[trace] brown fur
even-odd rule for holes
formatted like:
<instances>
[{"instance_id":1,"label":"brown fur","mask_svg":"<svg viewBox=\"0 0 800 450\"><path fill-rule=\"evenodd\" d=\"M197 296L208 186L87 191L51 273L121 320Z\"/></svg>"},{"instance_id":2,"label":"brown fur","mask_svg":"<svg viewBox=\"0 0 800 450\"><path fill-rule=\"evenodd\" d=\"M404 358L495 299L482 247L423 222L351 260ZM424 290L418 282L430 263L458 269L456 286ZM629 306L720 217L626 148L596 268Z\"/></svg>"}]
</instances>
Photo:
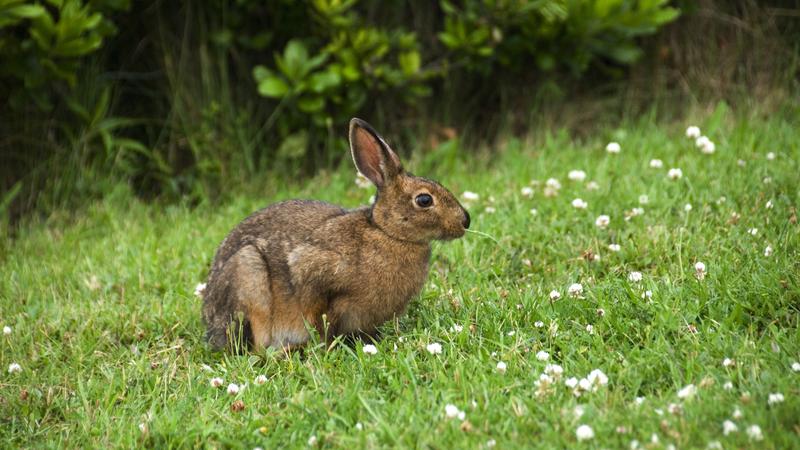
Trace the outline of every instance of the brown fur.
<instances>
[{"instance_id":1,"label":"brown fur","mask_svg":"<svg viewBox=\"0 0 800 450\"><path fill-rule=\"evenodd\" d=\"M378 326L404 311L409 301L420 292L427 276L432 240L446 240L461 237L469 225L469 216L452 194L439 184L405 172L398 157L369 125L357 118L350 123L351 150L356 167L378 187L378 195L373 205L352 210L317 201L293 200L278 203L256 212L244 220L224 239L215 256L204 295L203 317L207 327L207 338L212 348L219 349L241 339L256 348L268 347L281 348L301 346L310 338L307 327L314 327L325 340L340 335L359 334L374 335ZM420 207L415 200L421 193L433 197L433 207Z\"/></svg>"}]
</instances>

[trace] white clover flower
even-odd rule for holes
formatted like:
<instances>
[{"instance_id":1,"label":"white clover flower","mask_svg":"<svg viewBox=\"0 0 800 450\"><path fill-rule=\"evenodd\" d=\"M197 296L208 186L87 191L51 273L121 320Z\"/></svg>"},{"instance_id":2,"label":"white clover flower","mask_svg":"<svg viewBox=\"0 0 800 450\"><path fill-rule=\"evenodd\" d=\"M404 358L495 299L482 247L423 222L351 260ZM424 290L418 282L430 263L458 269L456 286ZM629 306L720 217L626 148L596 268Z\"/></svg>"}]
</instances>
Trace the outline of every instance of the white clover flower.
<instances>
[{"instance_id":1,"label":"white clover flower","mask_svg":"<svg viewBox=\"0 0 800 450\"><path fill-rule=\"evenodd\" d=\"M606 228L609 225L610 221L610 217L607 215L602 215L598 216L595 222L596 226L602 229Z\"/></svg>"},{"instance_id":2,"label":"white clover flower","mask_svg":"<svg viewBox=\"0 0 800 450\"><path fill-rule=\"evenodd\" d=\"M315 435L311 435L308 440L307 442L308 446L316 446L317 442L318 444L318 439Z\"/></svg>"},{"instance_id":3,"label":"white clover flower","mask_svg":"<svg viewBox=\"0 0 800 450\"><path fill-rule=\"evenodd\" d=\"M594 334L594 328L592 324L587 324L586 326L586 330L589 335Z\"/></svg>"},{"instance_id":4,"label":"white clover flower","mask_svg":"<svg viewBox=\"0 0 800 450\"><path fill-rule=\"evenodd\" d=\"M688 213L689 212L693 209L693 207L691 203L686 203L684 206L684 211Z\"/></svg>"},{"instance_id":5,"label":"white clover flower","mask_svg":"<svg viewBox=\"0 0 800 450\"><path fill-rule=\"evenodd\" d=\"M362 347L363 354L364 353L370 355L374 355L378 353L378 350L376 346L372 344L367 344Z\"/></svg>"},{"instance_id":6,"label":"white clover flower","mask_svg":"<svg viewBox=\"0 0 800 450\"><path fill-rule=\"evenodd\" d=\"M460 410L459 408L451 404L447 404L445 407L445 416L449 419L458 418L462 420L465 418L465 412Z\"/></svg>"},{"instance_id":7,"label":"white clover flower","mask_svg":"<svg viewBox=\"0 0 800 450\"><path fill-rule=\"evenodd\" d=\"M659 159L651 159L651 161L649 163L649 167L651 168L655 168L660 169L658 168L663 168L663 161Z\"/></svg>"},{"instance_id":8,"label":"white clover flower","mask_svg":"<svg viewBox=\"0 0 800 450\"><path fill-rule=\"evenodd\" d=\"M584 181L586 177L586 173L582 170L570 170L568 174L568 179L572 181L580 182Z\"/></svg>"},{"instance_id":9,"label":"white clover flower","mask_svg":"<svg viewBox=\"0 0 800 450\"><path fill-rule=\"evenodd\" d=\"M757 236L759 231L758 228L752 228L748 229L748 234L749 234L753 236Z\"/></svg>"},{"instance_id":10,"label":"white clover flower","mask_svg":"<svg viewBox=\"0 0 800 450\"><path fill-rule=\"evenodd\" d=\"M709 140L709 141L704 144L701 148L701 152L704 154L713 154L715 151L716 147L714 142Z\"/></svg>"},{"instance_id":11,"label":"white clover flower","mask_svg":"<svg viewBox=\"0 0 800 450\"><path fill-rule=\"evenodd\" d=\"M564 371L562 366L555 364L547 364L545 367L544 372L552 377L557 380L562 376Z\"/></svg>"},{"instance_id":12,"label":"white clover flower","mask_svg":"<svg viewBox=\"0 0 800 450\"><path fill-rule=\"evenodd\" d=\"M620 153L621 149L621 147L619 143L615 142L611 142L606 146L605 150L609 153L612 154L616 154Z\"/></svg>"},{"instance_id":13,"label":"white clover flower","mask_svg":"<svg viewBox=\"0 0 800 450\"><path fill-rule=\"evenodd\" d=\"M573 413L576 419L580 419L584 414L585 410L584 406L579 404L580 405L576 405L573 411Z\"/></svg>"},{"instance_id":14,"label":"white clover flower","mask_svg":"<svg viewBox=\"0 0 800 450\"><path fill-rule=\"evenodd\" d=\"M629 273L628 278L629 281L637 283L642 281L643 276L641 272L635 271L633 271Z\"/></svg>"},{"instance_id":15,"label":"white clover flower","mask_svg":"<svg viewBox=\"0 0 800 450\"><path fill-rule=\"evenodd\" d=\"M530 214L534 216L536 216L538 213L537 209L534 208L530 210Z\"/></svg>"},{"instance_id":16,"label":"white clover flower","mask_svg":"<svg viewBox=\"0 0 800 450\"><path fill-rule=\"evenodd\" d=\"M587 441L594 438L594 430L588 425L580 425L575 432L575 437L580 441Z\"/></svg>"},{"instance_id":17,"label":"white clover flower","mask_svg":"<svg viewBox=\"0 0 800 450\"><path fill-rule=\"evenodd\" d=\"M638 200L639 204L643 204L641 205L647 204L649 203L649 199L648 195L644 194L643 194L639 196Z\"/></svg>"},{"instance_id":18,"label":"white clover flower","mask_svg":"<svg viewBox=\"0 0 800 450\"><path fill-rule=\"evenodd\" d=\"M586 188L587 190L592 191L598 190L600 188L599 184L595 181L589 181L591 182L587 183Z\"/></svg>"},{"instance_id":19,"label":"white clover flower","mask_svg":"<svg viewBox=\"0 0 800 450\"><path fill-rule=\"evenodd\" d=\"M574 377L569 377L571 378L566 379L564 383L567 387L574 389L578 384L578 379Z\"/></svg>"},{"instance_id":20,"label":"white clover flower","mask_svg":"<svg viewBox=\"0 0 800 450\"><path fill-rule=\"evenodd\" d=\"M547 187L557 190L561 189L561 184L557 179L553 178L550 178L546 180L545 185Z\"/></svg>"},{"instance_id":21,"label":"white clover flower","mask_svg":"<svg viewBox=\"0 0 800 450\"><path fill-rule=\"evenodd\" d=\"M521 189L521 195L525 197L529 198L533 196L534 192L533 188L526 186Z\"/></svg>"},{"instance_id":22,"label":"white clover flower","mask_svg":"<svg viewBox=\"0 0 800 450\"><path fill-rule=\"evenodd\" d=\"M771 184L772 182L772 178L770 177L764 177L762 180L763 183L766 184Z\"/></svg>"},{"instance_id":23,"label":"white clover flower","mask_svg":"<svg viewBox=\"0 0 800 450\"><path fill-rule=\"evenodd\" d=\"M686 130L686 137L692 139L696 139L701 136L701 132L698 126L689 126Z\"/></svg>"},{"instance_id":24,"label":"white clover flower","mask_svg":"<svg viewBox=\"0 0 800 450\"><path fill-rule=\"evenodd\" d=\"M496 211L495 207L491 206L487 206L484 211L488 214L492 214L496 212Z\"/></svg>"},{"instance_id":25,"label":"white clover flower","mask_svg":"<svg viewBox=\"0 0 800 450\"><path fill-rule=\"evenodd\" d=\"M552 290L549 294L549 297L551 301L555 301L561 298L561 294L556 290Z\"/></svg>"},{"instance_id":26,"label":"white clover flower","mask_svg":"<svg viewBox=\"0 0 800 450\"><path fill-rule=\"evenodd\" d=\"M535 327L538 328L542 328L544 325L545 324L541 321L536 321L534 324ZM799 364L800 364L800 363L796 363Z\"/></svg>"},{"instance_id":27,"label":"white clover flower","mask_svg":"<svg viewBox=\"0 0 800 450\"><path fill-rule=\"evenodd\" d=\"M588 425L584 425L579 426L576 431L576 438L580 441L584 441L593 439L595 435L593 429Z\"/></svg>"},{"instance_id":28,"label":"white clover flower","mask_svg":"<svg viewBox=\"0 0 800 450\"><path fill-rule=\"evenodd\" d=\"M11 363L8 367L8 373L11 374L19 373L23 370L22 369L21 365L17 363Z\"/></svg>"},{"instance_id":29,"label":"white clover flower","mask_svg":"<svg viewBox=\"0 0 800 450\"><path fill-rule=\"evenodd\" d=\"M757 425L751 425L751 426L747 428L747 434L750 439L755 441L759 441L763 440L763 436L761 428Z\"/></svg>"},{"instance_id":30,"label":"white clover flower","mask_svg":"<svg viewBox=\"0 0 800 450\"><path fill-rule=\"evenodd\" d=\"M604 386L608 384L608 377L599 369L593 369L587 377L588 381L595 387L594 389L595 391L597 386Z\"/></svg>"},{"instance_id":31,"label":"white clover flower","mask_svg":"<svg viewBox=\"0 0 800 450\"><path fill-rule=\"evenodd\" d=\"M679 168L670 168L667 175L669 179L673 180L677 180L681 178L682 178L683 174L681 169Z\"/></svg>"},{"instance_id":32,"label":"white clover flower","mask_svg":"<svg viewBox=\"0 0 800 450\"><path fill-rule=\"evenodd\" d=\"M737 407L736 407L733 412L732 414L732 418L737 420L742 418L743 416L743 414L741 410Z\"/></svg>"},{"instance_id":33,"label":"white clover flower","mask_svg":"<svg viewBox=\"0 0 800 450\"><path fill-rule=\"evenodd\" d=\"M793 362L791 366L792 370L795 372L800 372L800 362Z\"/></svg>"},{"instance_id":34,"label":"white clover flower","mask_svg":"<svg viewBox=\"0 0 800 450\"><path fill-rule=\"evenodd\" d=\"M653 294L654 293L650 290L646 290L643 294L642 292L642 298L645 299L651 299Z\"/></svg>"},{"instance_id":35,"label":"white clover flower","mask_svg":"<svg viewBox=\"0 0 800 450\"><path fill-rule=\"evenodd\" d=\"M707 444L706 449L709 450L722 450L723 448L721 443L720 442L715 440L716 441L711 441Z\"/></svg>"},{"instance_id":36,"label":"white clover flower","mask_svg":"<svg viewBox=\"0 0 800 450\"><path fill-rule=\"evenodd\" d=\"M198 283L195 288L194 291L194 295L197 297L201 297L203 296L206 289L207 285L206 283Z\"/></svg>"},{"instance_id":37,"label":"white clover flower","mask_svg":"<svg viewBox=\"0 0 800 450\"><path fill-rule=\"evenodd\" d=\"M784 402L785 399L783 394L781 393L770 393L768 397L768 405L772 405Z\"/></svg>"},{"instance_id":38,"label":"white clover flower","mask_svg":"<svg viewBox=\"0 0 800 450\"><path fill-rule=\"evenodd\" d=\"M741 159L738 159L737 161L737 165L740 167L745 167L746 163L747 162Z\"/></svg>"},{"instance_id":39,"label":"white clover flower","mask_svg":"<svg viewBox=\"0 0 800 450\"><path fill-rule=\"evenodd\" d=\"M618 252L621 250L621 246L619 244L615 244L613 243L608 245L608 249L613 252Z\"/></svg>"},{"instance_id":40,"label":"white clover flower","mask_svg":"<svg viewBox=\"0 0 800 450\"><path fill-rule=\"evenodd\" d=\"M439 343L431 343L426 346L427 351L431 354L441 354L442 352L442 345Z\"/></svg>"},{"instance_id":41,"label":"white clover flower","mask_svg":"<svg viewBox=\"0 0 800 450\"><path fill-rule=\"evenodd\" d=\"M699 280L703 280L705 278L706 272L706 267L704 263L699 261L694 265L695 271L695 275Z\"/></svg>"},{"instance_id":42,"label":"white clover flower","mask_svg":"<svg viewBox=\"0 0 800 450\"><path fill-rule=\"evenodd\" d=\"M575 198L571 203L573 207L579 209L583 209L587 208L588 204L588 203L581 199L579 198Z\"/></svg>"},{"instance_id":43,"label":"white clover flower","mask_svg":"<svg viewBox=\"0 0 800 450\"><path fill-rule=\"evenodd\" d=\"M732 390L733 388L734 387L732 382L730 381L728 381L723 384L723 389L726 390Z\"/></svg>"},{"instance_id":44,"label":"white clover flower","mask_svg":"<svg viewBox=\"0 0 800 450\"><path fill-rule=\"evenodd\" d=\"M9 326L4 326L3 329L3 334L7 336L12 334L12 328Z\"/></svg>"},{"instance_id":45,"label":"white clover flower","mask_svg":"<svg viewBox=\"0 0 800 450\"><path fill-rule=\"evenodd\" d=\"M725 420L723 423L723 433L726 437L727 436L731 433L739 431L738 430L738 426L733 422L729 420Z\"/></svg>"},{"instance_id":46,"label":"white clover flower","mask_svg":"<svg viewBox=\"0 0 800 450\"><path fill-rule=\"evenodd\" d=\"M701 148L711 141L708 137L703 135L704 136L700 136L695 139L695 144L697 148Z\"/></svg>"},{"instance_id":47,"label":"white clover flower","mask_svg":"<svg viewBox=\"0 0 800 450\"><path fill-rule=\"evenodd\" d=\"M238 394L240 390L240 386L234 383L230 383L227 388L227 393L230 395L234 395Z\"/></svg>"},{"instance_id":48,"label":"white clover flower","mask_svg":"<svg viewBox=\"0 0 800 450\"><path fill-rule=\"evenodd\" d=\"M142 422L143 423L139 423L138 426L139 429L142 434L147 434L148 432L148 427L146 423Z\"/></svg>"},{"instance_id":49,"label":"white clover flower","mask_svg":"<svg viewBox=\"0 0 800 450\"><path fill-rule=\"evenodd\" d=\"M450 327L450 332L455 333L459 333L463 330L463 326L459 324L455 324Z\"/></svg>"},{"instance_id":50,"label":"white clover flower","mask_svg":"<svg viewBox=\"0 0 800 450\"><path fill-rule=\"evenodd\" d=\"M679 390L677 394L678 398L684 399L689 398L695 395L697 391L697 390L694 384L690 384Z\"/></svg>"},{"instance_id":51,"label":"white clover flower","mask_svg":"<svg viewBox=\"0 0 800 450\"><path fill-rule=\"evenodd\" d=\"M671 403L667 406L667 410L670 414L674 415L678 415L682 412L682 408L680 404Z\"/></svg>"},{"instance_id":52,"label":"white clover flower","mask_svg":"<svg viewBox=\"0 0 800 450\"><path fill-rule=\"evenodd\" d=\"M499 361L496 366L497 371L502 374L504 374L505 373L507 369L507 365L505 362L501 361Z\"/></svg>"},{"instance_id":53,"label":"white clover flower","mask_svg":"<svg viewBox=\"0 0 800 450\"><path fill-rule=\"evenodd\" d=\"M634 439L630 442L629 447L630 450L638 450L640 447L640 443L639 441Z\"/></svg>"},{"instance_id":54,"label":"white clover flower","mask_svg":"<svg viewBox=\"0 0 800 450\"><path fill-rule=\"evenodd\" d=\"M259 375L255 378L254 383L257 385L264 385L268 380L268 379L265 375L261 374L262 375Z\"/></svg>"},{"instance_id":55,"label":"white clover flower","mask_svg":"<svg viewBox=\"0 0 800 450\"><path fill-rule=\"evenodd\" d=\"M477 193L469 191L464 191L462 194L462 198L466 201L475 201L479 200L480 196Z\"/></svg>"},{"instance_id":56,"label":"white clover flower","mask_svg":"<svg viewBox=\"0 0 800 450\"><path fill-rule=\"evenodd\" d=\"M583 291L583 286L579 283L573 283L568 287L568 291L569 295L573 297L577 297L581 295Z\"/></svg>"},{"instance_id":57,"label":"white clover flower","mask_svg":"<svg viewBox=\"0 0 800 450\"><path fill-rule=\"evenodd\" d=\"M497 444L495 439L489 439L485 444L487 448L492 448L496 446L496 444Z\"/></svg>"},{"instance_id":58,"label":"white clover flower","mask_svg":"<svg viewBox=\"0 0 800 450\"><path fill-rule=\"evenodd\" d=\"M507 336L513 336L517 333L516 332L515 330L510 330L512 331L507 332Z\"/></svg>"},{"instance_id":59,"label":"white clover flower","mask_svg":"<svg viewBox=\"0 0 800 450\"><path fill-rule=\"evenodd\" d=\"M361 422L357 422L355 425L356 430L361 431L363 430L363 424Z\"/></svg>"},{"instance_id":60,"label":"white clover flower","mask_svg":"<svg viewBox=\"0 0 800 450\"><path fill-rule=\"evenodd\" d=\"M537 360L541 361L545 361L549 360L550 356L551 355L547 352L542 350L543 351L539 351L536 355Z\"/></svg>"},{"instance_id":61,"label":"white clover flower","mask_svg":"<svg viewBox=\"0 0 800 450\"><path fill-rule=\"evenodd\" d=\"M356 172L356 177L354 181L357 187L363 189L367 189L371 187L371 183L369 179L365 176L359 172Z\"/></svg>"},{"instance_id":62,"label":"white clover flower","mask_svg":"<svg viewBox=\"0 0 800 450\"><path fill-rule=\"evenodd\" d=\"M774 160L776 158L776 154L773 152L768 152L766 155L766 159L769 160Z\"/></svg>"},{"instance_id":63,"label":"white clover flower","mask_svg":"<svg viewBox=\"0 0 800 450\"><path fill-rule=\"evenodd\" d=\"M644 402L646 398L644 397L636 397L635 399L635 403L637 406L641 406Z\"/></svg>"},{"instance_id":64,"label":"white clover flower","mask_svg":"<svg viewBox=\"0 0 800 450\"><path fill-rule=\"evenodd\" d=\"M768 209L773 209L774 205L772 201L773 200L768 200L765 205L765 208Z\"/></svg>"},{"instance_id":65,"label":"white clover flower","mask_svg":"<svg viewBox=\"0 0 800 450\"><path fill-rule=\"evenodd\" d=\"M735 365L735 361L729 358L724 358L722 365L727 368Z\"/></svg>"},{"instance_id":66,"label":"white clover flower","mask_svg":"<svg viewBox=\"0 0 800 450\"><path fill-rule=\"evenodd\" d=\"M224 380L223 379L218 377L215 377L210 379L210 383L211 387L217 388L222 386L224 384Z\"/></svg>"},{"instance_id":67,"label":"white clover flower","mask_svg":"<svg viewBox=\"0 0 800 450\"><path fill-rule=\"evenodd\" d=\"M588 391L592 389L592 382L587 378L583 378L579 380L578 384L578 388L584 391Z\"/></svg>"}]
</instances>

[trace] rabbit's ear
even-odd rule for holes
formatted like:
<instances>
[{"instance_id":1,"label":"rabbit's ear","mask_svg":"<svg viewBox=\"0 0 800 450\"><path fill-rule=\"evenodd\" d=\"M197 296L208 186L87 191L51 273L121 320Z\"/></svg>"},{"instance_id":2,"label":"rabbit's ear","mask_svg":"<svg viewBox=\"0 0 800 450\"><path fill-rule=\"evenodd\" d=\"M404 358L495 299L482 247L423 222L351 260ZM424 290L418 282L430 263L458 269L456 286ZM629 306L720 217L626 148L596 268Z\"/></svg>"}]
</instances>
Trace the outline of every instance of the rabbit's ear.
<instances>
[{"instance_id":1,"label":"rabbit's ear","mask_svg":"<svg viewBox=\"0 0 800 450\"><path fill-rule=\"evenodd\" d=\"M398 157L374 129L367 122L354 117L350 122L349 138L351 151L354 162L359 172L373 182L376 186L380 188L392 180L403 171L402 165Z\"/></svg>"}]
</instances>

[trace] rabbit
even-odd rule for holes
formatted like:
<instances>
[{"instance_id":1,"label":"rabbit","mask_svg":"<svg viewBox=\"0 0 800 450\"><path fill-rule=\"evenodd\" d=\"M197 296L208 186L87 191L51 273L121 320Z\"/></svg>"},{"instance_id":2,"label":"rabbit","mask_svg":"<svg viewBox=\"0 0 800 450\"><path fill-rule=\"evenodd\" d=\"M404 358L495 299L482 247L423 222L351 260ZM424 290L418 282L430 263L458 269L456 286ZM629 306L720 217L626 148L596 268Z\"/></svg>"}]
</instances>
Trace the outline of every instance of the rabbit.
<instances>
[{"instance_id":1,"label":"rabbit","mask_svg":"<svg viewBox=\"0 0 800 450\"><path fill-rule=\"evenodd\" d=\"M463 236L470 225L470 215L452 193L436 182L415 176L405 171L397 155L380 135L365 121L354 117L350 122L349 135L351 155L358 171L378 187L373 205L349 210L335 205L313 200L288 200L271 205L252 214L235 227L220 244L213 261L203 296L202 315L207 328L206 338L213 350L231 348L235 343L254 350L271 348L284 351L304 347L314 330L329 343L337 336L377 337L377 327L404 312L410 300L420 292L427 277L432 240L452 240Z\"/></svg>"}]
</instances>

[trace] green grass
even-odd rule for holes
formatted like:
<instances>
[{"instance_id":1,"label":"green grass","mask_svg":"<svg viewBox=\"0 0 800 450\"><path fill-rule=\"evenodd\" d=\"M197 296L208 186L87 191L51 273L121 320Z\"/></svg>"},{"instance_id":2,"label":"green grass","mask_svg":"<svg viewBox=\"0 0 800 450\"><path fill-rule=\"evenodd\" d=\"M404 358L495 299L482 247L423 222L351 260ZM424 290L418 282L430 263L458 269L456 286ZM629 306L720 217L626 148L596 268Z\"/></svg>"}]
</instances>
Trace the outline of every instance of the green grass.
<instances>
[{"instance_id":1,"label":"green grass","mask_svg":"<svg viewBox=\"0 0 800 450\"><path fill-rule=\"evenodd\" d=\"M169 206L139 202L123 186L80 212L56 212L48 221L24 227L0 257L0 322L13 328L0 344L0 441L11 447L306 447L313 435L320 447L389 447L479 448L494 440L499 448L534 447L628 448L633 439L650 447L702 448L716 440L725 448L787 448L800 446L800 374L790 367L800 359L800 232L796 220L800 183L800 132L790 117L737 117L722 107L697 122L718 147L714 155L702 155L683 134L687 123L653 123L646 117L595 134L580 142L561 132L537 135L529 141L507 140L495 156L462 157L457 146L447 146L406 163L417 174L438 178L459 195L468 189L481 195L470 207L475 234L435 247L428 283L405 315L387 326L376 355L363 354L362 343L325 350L321 345L285 360L267 355L211 353L205 346L195 285L203 281L217 244L238 221L264 204L290 197L316 198L353 206L365 203L372 192L356 188L350 168L286 188L273 181L260 195L239 195L223 205ZM564 368L564 377L584 377L595 368L608 375L608 385L578 398L560 380L548 395L538 396L534 383L547 365L535 357L542 349ZM208 384L214 376L247 386L235 397ZM556 197L543 196L544 180L557 177L563 186ZM593 427L595 438L578 444L575 431L583 423ZM465 411L465 421L444 417L447 403ZM745 431L752 423L761 427L764 441L755 444ZM589 176L583 183L566 179L570 169L584 169ZM698 387L695 397L679 399L676 392L690 383ZM603 146L612 139L622 144L621 154L607 155ZM693 265L700 260L708 266L705 279L697 280ZM566 295L571 283L583 284L582 299ZM683 178L673 181L665 176L670 167L682 168ZM594 220L603 213L612 217L607 229L597 227ZM724 420L736 422L739 432L722 435ZM570 203L577 196L589 203L586 209L574 209ZM441 355L428 354L426 344L442 343ZM640 206L645 212L626 221L624 212ZM783 393L785 402L768 405L770 393ZM640 284L627 280L631 270L644 274ZM519 192L536 179L532 199ZM6 369L13 362L21 364L22 372L9 375ZM651 157L665 161L661 170L648 167ZM259 373L270 377L264 386L253 383ZM234 400L244 401L244 411L231 411ZM558 290L563 298L551 303L549 291ZM496 371L498 361L507 363L507 373ZM598 190L586 190L590 179L598 182ZM622 251L610 252L609 243L619 243ZM576 419L575 406L583 405L584 415ZM643 193L650 203L638 205ZM743 417L731 418L738 407Z\"/></svg>"}]
</instances>

